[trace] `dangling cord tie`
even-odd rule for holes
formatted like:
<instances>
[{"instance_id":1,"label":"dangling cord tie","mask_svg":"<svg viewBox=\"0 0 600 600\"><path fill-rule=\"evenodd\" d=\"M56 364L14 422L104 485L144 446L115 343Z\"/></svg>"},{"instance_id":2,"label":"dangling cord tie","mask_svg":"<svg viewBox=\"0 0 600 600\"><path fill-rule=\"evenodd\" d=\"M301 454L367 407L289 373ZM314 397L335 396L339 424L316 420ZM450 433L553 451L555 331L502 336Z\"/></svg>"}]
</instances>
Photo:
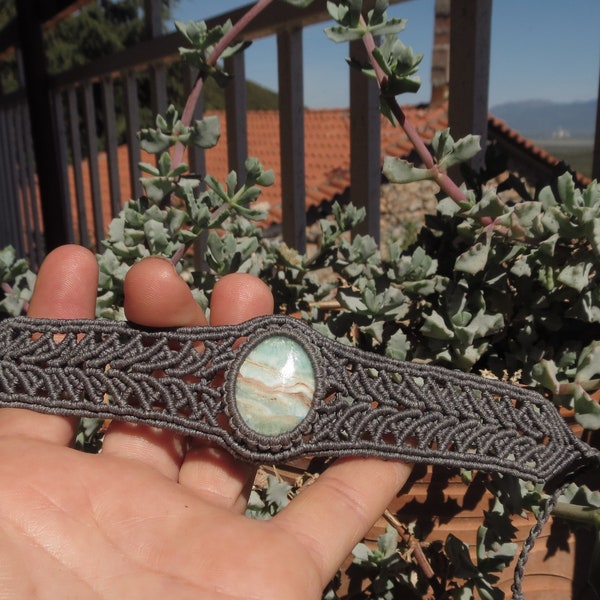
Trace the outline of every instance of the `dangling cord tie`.
<instances>
[{"instance_id":1,"label":"dangling cord tie","mask_svg":"<svg viewBox=\"0 0 600 600\"><path fill-rule=\"evenodd\" d=\"M565 481L547 500L544 507L538 516L536 524L531 530L522 547L514 572L514 580L511 590L513 594L512 600L524 600L525 596L522 590L525 568L530 554L542 530L549 520L561 497L566 490L571 484L575 476L596 466L600 463L600 453L595 449L590 449L587 458L586 464L574 471L567 477Z\"/></svg>"},{"instance_id":2,"label":"dangling cord tie","mask_svg":"<svg viewBox=\"0 0 600 600\"><path fill-rule=\"evenodd\" d=\"M511 588L513 595L511 600L524 600L524 595L522 589L525 569L527 561L536 541L544 527L549 520L552 513L561 495L569 484L562 486L549 497L543 509L538 516L536 524L531 530L522 547L514 573L514 581Z\"/></svg>"}]
</instances>

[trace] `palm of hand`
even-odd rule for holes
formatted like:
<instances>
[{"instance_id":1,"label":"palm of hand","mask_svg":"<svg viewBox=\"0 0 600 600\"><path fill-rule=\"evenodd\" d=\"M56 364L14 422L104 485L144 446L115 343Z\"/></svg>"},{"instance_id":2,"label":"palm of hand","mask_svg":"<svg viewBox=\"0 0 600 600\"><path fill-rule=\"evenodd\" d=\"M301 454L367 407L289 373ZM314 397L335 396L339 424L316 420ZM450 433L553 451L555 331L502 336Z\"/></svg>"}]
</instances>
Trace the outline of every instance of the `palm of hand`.
<instances>
[{"instance_id":1,"label":"palm of hand","mask_svg":"<svg viewBox=\"0 0 600 600\"><path fill-rule=\"evenodd\" d=\"M3 531L0 541L0 577L5 597L18 598L227 598L317 598L323 586L314 561L283 527L251 520L230 510L214 505L148 466L117 457L85 454L44 442L7 439L0 441L0 519Z\"/></svg>"},{"instance_id":2,"label":"palm of hand","mask_svg":"<svg viewBox=\"0 0 600 600\"><path fill-rule=\"evenodd\" d=\"M409 465L372 459L339 460L271 521L253 521L243 515L253 477L252 467L236 461L223 450L171 433L115 421L110 425L100 455L84 454L70 448L76 424L67 418L5 407L0 410L0 595L4 598L68 599L93 598L159 599L163 598L317 600L345 558L382 512L410 474ZM95 257L83 248L68 246L52 251L40 268L28 315L35 317L90 318L94 316L98 273ZM187 287L167 260L152 258L133 266L125 279L125 310L129 320L149 326L206 325L206 320ZM272 297L264 284L251 276L231 276L220 281L212 292L211 324L232 324L272 311Z\"/></svg>"}]
</instances>

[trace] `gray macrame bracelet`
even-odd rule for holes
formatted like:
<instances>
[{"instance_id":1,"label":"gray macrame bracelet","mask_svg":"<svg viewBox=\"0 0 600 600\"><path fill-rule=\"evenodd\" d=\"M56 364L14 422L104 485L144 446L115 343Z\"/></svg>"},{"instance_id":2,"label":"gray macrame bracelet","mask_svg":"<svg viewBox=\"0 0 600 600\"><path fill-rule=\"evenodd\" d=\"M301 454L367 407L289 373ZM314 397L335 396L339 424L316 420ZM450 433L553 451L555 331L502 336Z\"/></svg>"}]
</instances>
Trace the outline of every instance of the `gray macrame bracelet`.
<instances>
[{"instance_id":1,"label":"gray macrame bracelet","mask_svg":"<svg viewBox=\"0 0 600 600\"><path fill-rule=\"evenodd\" d=\"M395 360L359 350L326 338L298 319L269 315L234 326L150 330L122 322L102 320L7 319L0 323L0 405L22 407L48 413L125 420L168 429L216 442L243 460L259 463L278 463L302 456L371 456L509 474L540 483L564 472L569 467L598 453L574 436L552 404L539 394L525 388L456 371Z\"/></svg>"},{"instance_id":2,"label":"gray macrame bracelet","mask_svg":"<svg viewBox=\"0 0 600 600\"><path fill-rule=\"evenodd\" d=\"M123 322L103 320L62 320L19 318L0 321L0 406L21 407L52 414L124 420L169 429L215 442L241 459L257 463L278 463L302 456L370 456L513 475L537 483L561 478L581 464L599 460L600 453L575 436L550 402L538 393L518 386L442 368L394 360L346 346L321 335L302 321L283 316L261 317L235 326L146 329ZM534 534L524 548L515 577L514 598L521 598L520 583L526 557L535 540Z\"/></svg>"}]
</instances>

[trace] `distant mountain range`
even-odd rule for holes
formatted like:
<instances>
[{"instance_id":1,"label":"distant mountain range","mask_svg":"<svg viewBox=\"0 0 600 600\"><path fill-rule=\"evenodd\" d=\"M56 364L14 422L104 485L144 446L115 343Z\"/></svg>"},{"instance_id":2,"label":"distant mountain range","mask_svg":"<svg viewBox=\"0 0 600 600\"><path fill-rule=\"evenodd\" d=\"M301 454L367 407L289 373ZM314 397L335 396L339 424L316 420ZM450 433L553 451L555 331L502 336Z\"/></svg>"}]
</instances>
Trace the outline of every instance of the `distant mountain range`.
<instances>
[{"instance_id":1,"label":"distant mountain range","mask_svg":"<svg viewBox=\"0 0 600 600\"><path fill-rule=\"evenodd\" d=\"M572 137L577 138L594 136L597 100L568 103L559 103L543 100L536 100L522 101L499 104L490 108L491 114L503 120L512 128L517 130L525 137L535 139L545 139L561 137Z\"/></svg>"}]
</instances>

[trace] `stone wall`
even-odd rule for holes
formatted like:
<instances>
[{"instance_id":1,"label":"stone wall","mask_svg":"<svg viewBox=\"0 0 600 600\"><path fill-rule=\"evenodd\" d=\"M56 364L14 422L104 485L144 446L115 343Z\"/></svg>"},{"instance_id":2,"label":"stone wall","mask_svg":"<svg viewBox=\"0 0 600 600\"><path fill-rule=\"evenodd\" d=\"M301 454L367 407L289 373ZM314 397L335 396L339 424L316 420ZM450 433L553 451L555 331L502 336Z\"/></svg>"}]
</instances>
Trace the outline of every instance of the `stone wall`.
<instances>
[{"instance_id":1,"label":"stone wall","mask_svg":"<svg viewBox=\"0 0 600 600\"><path fill-rule=\"evenodd\" d=\"M439 187L433 181L420 181L407 184L395 184L391 183L383 184L381 190L381 241L388 241L392 239L403 239L405 235L417 231L424 223L426 214L434 214L437 206L437 200L435 196L439 192Z\"/></svg>"}]
</instances>

